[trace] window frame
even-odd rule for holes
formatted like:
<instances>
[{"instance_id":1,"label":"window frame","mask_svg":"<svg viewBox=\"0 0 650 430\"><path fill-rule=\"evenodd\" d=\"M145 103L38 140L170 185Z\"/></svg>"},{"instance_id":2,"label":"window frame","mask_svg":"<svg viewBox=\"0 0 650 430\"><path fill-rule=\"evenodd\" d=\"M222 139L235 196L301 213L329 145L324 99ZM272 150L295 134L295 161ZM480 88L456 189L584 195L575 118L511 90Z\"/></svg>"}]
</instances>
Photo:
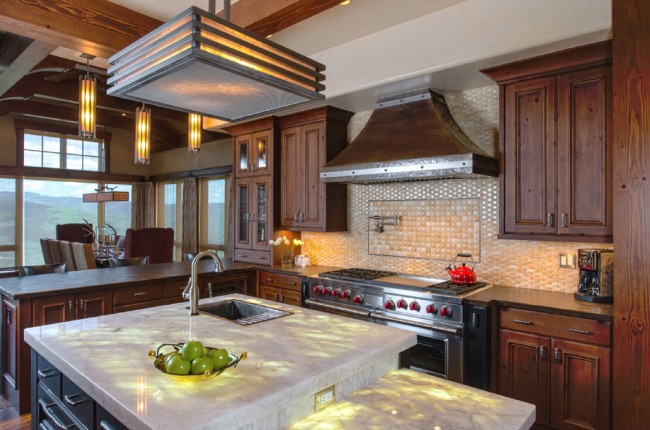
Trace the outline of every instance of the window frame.
<instances>
[{"instance_id":1,"label":"window frame","mask_svg":"<svg viewBox=\"0 0 650 430\"><path fill-rule=\"evenodd\" d=\"M227 174L216 176L199 178L199 251L212 250L219 252L221 251L226 255L228 243L228 222L232 203L230 200L230 189L233 178L233 174ZM224 230L224 244L222 245L208 243L208 210L209 206L208 202L208 187L206 182L213 180L220 180L225 178L225 192L224 219L225 223Z\"/></svg>"},{"instance_id":2,"label":"window frame","mask_svg":"<svg viewBox=\"0 0 650 430\"><path fill-rule=\"evenodd\" d=\"M181 178L180 180L172 180L156 182L156 223L155 221L156 227L165 228L165 222L164 218L165 210L165 185L172 184L176 185L175 215L174 238L175 253L174 258L175 261L183 261L183 251L182 247L183 243L182 238L182 205L183 183L184 182Z\"/></svg>"}]
</instances>

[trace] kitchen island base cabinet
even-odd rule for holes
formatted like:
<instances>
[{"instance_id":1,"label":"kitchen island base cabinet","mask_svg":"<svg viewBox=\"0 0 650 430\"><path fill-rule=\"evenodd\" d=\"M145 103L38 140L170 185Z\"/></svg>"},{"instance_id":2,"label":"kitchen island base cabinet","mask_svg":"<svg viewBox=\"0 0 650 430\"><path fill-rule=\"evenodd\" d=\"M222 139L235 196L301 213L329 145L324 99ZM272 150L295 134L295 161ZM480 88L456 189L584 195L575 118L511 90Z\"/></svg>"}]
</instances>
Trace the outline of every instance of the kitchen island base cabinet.
<instances>
[{"instance_id":1,"label":"kitchen island base cabinet","mask_svg":"<svg viewBox=\"0 0 650 430\"><path fill-rule=\"evenodd\" d=\"M263 299L300 307L302 294L301 291L301 277L264 271L259 271L259 297Z\"/></svg>"},{"instance_id":2,"label":"kitchen island base cabinet","mask_svg":"<svg viewBox=\"0 0 650 430\"><path fill-rule=\"evenodd\" d=\"M499 337L497 379L497 393L536 405L536 428L556 430L612 430L610 410L612 406L611 391L611 323L516 309L499 309ZM513 330L515 325L519 326L517 331Z\"/></svg>"}]
</instances>

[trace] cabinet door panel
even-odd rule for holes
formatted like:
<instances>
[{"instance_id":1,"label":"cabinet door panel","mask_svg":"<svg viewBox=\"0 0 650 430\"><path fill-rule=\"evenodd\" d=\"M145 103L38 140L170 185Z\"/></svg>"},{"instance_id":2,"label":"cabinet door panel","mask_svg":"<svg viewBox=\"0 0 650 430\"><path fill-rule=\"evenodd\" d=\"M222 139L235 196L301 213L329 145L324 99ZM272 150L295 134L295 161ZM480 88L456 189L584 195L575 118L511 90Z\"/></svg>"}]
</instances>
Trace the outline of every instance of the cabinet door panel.
<instances>
[{"instance_id":1,"label":"cabinet door panel","mask_svg":"<svg viewBox=\"0 0 650 430\"><path fill-rule=\"evenodd\" d=\"M300 307L301 305L301 293L299 292L288 290L284 290L284 289L281 291L282 295L282 302L286 304Z\"/></svg>"},{"instance_id":2,"label":"cabinet door panel","mask_svg":"<svg viewBox=\"0 0 650 430\"><path fill-rule=\"evenodd\" d=\"M272 287L265 285L260 285L260 298L267 300L274 301L278 302L280 300L281 290L278 288Z\"/></svg>"},{"instance_id":3,"label":"cabinet door panel","mask_svg":"<svg viewBox=\"0 0 650 430\"><path fill-rule=\"evenodd\" d=\"M301 227L312 228L324 227L324 203L322 200L325 194L325 185L320 182L320 168L323 163L325 142L324 127L324 122L313 123L301 127L302 146L302 155L301 159L302 171L300 176L302 181L301 204Z\"/></svg>"},{"instance_id":4,"label":"cabinet door panel","mask_svg":"<svg viewBox=\"0 0 650 430\"><path fill-rule=\"evenodd\" d=\"M498 389L498 394L536 405L536 424L548 427L549 419L549 406L550 338L546 337L503 330L499 331ZM544 348L544 352L540 354L540 347Z\"/></svg>"},{"instance_id":5,"label":"cabinet door panel","mask_svg":"<svg viewBox=\"0 0 650 430\"><path fill-rule=\"evenodd\" d=\"M92 291L81 293L75 295L77 306L77 319L81 319L101 316L111 314L113 313L112 304L113 299L111 290L100 290L98 291Z\"/></svg>"},{"instance_id":6,"label":"cabinet door panel","mask_svg":"<svg viewBox=\"0 0 650 430\"><path fill-rule=\"evenodd\" d=\"M33 310L34 326L39 326L64 322L67 321L74 320L75 316L74 302L75 298L73 294L67 294L58 296L38 298L33 300Z\"/></svg>"},{"instance_id":7,"label":"cabinet door panel","mask_svg":"<svg viewBox=\"0 0 650 430\"><path fill-rule=\"evenodd\" d=\"M281 137L281 227L296 227L300 225L297 216L300 210L300 188L301 182L299 176L301 170L300 165L301 161L300 154L300 127L293 127L282 130Z\"/></svg>"},{"instance_id":8,"label":"cabinet door panel","mask_svg":"<svg viewBox=\"0 0 650 430\"><path fill-rule=\"evenodd\" d=\"M552 345L554 358L551 376L551 425L553 429L562 430L582 430L586 429L601 430L611 429L610 416L611 405L610 388L611 349L568 341L553 339ZM557 349L557 360L554 356Z\"/></svg>"},{"instance_id":9,"label":"cabinet door panel","mask_svg":"<svg viewBox=\"0 0 650 430\"><path fill-rule=\"evenodd\" d=\"M515 83L506 87L505 135L503 161L505 165L504 193L505 197L505 233L556 233L556 180L555 93L555 78L550 77ZM551 218L549 227L549 214Z\"/></svg>"},{"instance_id":10,"label":"cabinet door panel","mask_svg":"<svg viewBox=\"0 0 650 430\"><path fill-rule=\"evenodd\" d=\"M559 234L611 235L613 230L611 201L612 197L611 128L611 99L608 95L612 93L610 67L602 67L559 75L558 86L558 189Z\"/></svg>"},{"instance_id":11,"label":"cabinet door panel","mask_svg":"<svg viewBox=\"0 0 650 430\"><path fill-rule=\"evenodd\" d=\"M237 136L235 139L235 163L234 169L236 177L249 176L251 175L251 166L254 155L251 150L252 135L248 134L249 135Z\"/></svg>"},{"instance_id":12,"label":"cabinet door panel","mask_svg":"<svg viewBox=\"0 0 650 430\"><path fill-rule=\"evenodd\" d=\"M269 231L273 228L269 224L272 203L271 176L267 176L254 179L252 183L253 189L252 201L254 218L252 224L252 248L256 250L265 251L270 250L269 239Z\"/></svg>"},{"instance_id":13,"label":"cabinet door panel","mask_svg":"<svg viewBox=\"0 0 650 430\"><path fill-rule=\"evenodd\" d=\"M252 164L252 174L255 176L271 174L271 167L273 162L272 158L271 143L271 130L267 130L260 132L254 134L252 140L252 154L254 158L251 160Z\"/></svg>"},{"instance_id":14,"label":"cabinet door panel","mask_svg":"<svg viewBox=\"0 0 650 430\"><path fill-rule=\"evenodd\" d=\"M235 248L246 248L250 249L252 245L249 216L252 212L251 207L251 187L252 181L249 179L238 179L235 183Z\"/></svg>"}]
</instances>

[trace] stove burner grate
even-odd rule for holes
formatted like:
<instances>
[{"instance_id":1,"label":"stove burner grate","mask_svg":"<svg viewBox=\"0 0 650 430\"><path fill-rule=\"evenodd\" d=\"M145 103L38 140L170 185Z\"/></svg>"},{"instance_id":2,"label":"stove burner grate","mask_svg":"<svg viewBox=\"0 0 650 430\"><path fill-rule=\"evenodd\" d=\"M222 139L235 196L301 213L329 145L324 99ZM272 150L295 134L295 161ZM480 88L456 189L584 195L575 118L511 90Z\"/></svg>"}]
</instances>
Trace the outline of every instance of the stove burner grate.
<instances>
[{"instance_id":1,"label":"stove burner grate","mask_svg":"<svg viewBox=\"0 0 650 430\"><path fill-rule=\"evenodd\" d=\"M447 281L442 283L434 284L427 288L427 290L443 294L452 295L461 295L479 288L486 286L487 284L483 282L479 282L471 284L458 284L451 281Z\"/></svg>"},{"instance_id":2,"label":"stove burner grate","mask_svg":"<svg viewBox=\"0 0 650 430\"><path fill-rule=\"evenodd\" d=\"M352 269L347 269L322 273L317 276L341 280L364 281L373 280L397 275L396 272L383 271L370 269L350 268Z\"/></svg>"}]
</instances>

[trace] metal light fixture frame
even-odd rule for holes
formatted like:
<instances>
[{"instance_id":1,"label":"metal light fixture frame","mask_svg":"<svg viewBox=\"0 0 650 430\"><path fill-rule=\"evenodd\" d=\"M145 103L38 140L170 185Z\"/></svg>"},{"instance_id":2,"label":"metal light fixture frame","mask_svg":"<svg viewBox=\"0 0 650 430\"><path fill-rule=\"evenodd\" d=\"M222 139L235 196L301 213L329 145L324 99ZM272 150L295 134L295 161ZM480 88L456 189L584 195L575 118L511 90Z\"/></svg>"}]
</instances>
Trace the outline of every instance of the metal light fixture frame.
<instances>
[{"instance_id":1,"label":"metal light fixture frame","mask_svg":"<svg viewBox=\"0 0 650 430\"><path fill-rule=\"evenodd\" d=\"M151 110L147 108L143 103L142 107L137 107L136 112L135 148L135 155L134 162L137 164L150 164L150 145L151 123Z\"/></svg>"},{"instance_id":2,"label":"metal light fixture frame","mask_svg":"<svg viewBox=\"0 0 650 430\"><path fill-rule=\"evenodd\" d=\"M96 77L90 75L89 61L97 58L92 55L83 53L80 57L86 59L87 65L87 69L86 74L79 77L79 124L78 135L83 138L96 138L96 112L97 90L97 82Z\"/></svg>"},{"instance_id":3,"label":"metal light fixture frame","mask_svg":"<svg viewBox=\"0 0 650 430\"><path fill-rule=\"evenodd\" d=\"M168 22L110 58L111 63L108 94L190 113L196 113L230 122L242 121L268 114L287 107L326 98L320 93L326 88L323 84L325 66L302 55L196 7L191 7ZM220 96L200 91L210 85L229 85L236 90L245 83L261 93L250 91L232 96L232 103L222 108L214 107L208 102ZM229 1L225 1L224 16L229 17ZM194 84L191 92L186 89ZM237 109L229 109L238 103Z\"/></svg>"},{"instance_id":4,"label":"metal light fixture frame","mask_svg":"<svg viewBox=\"0 0 650 430\"><path fill-rule=\"evenodd\" d=\"M196 153L200 152L201 146L202 120L202 116L197 114L188 114L188 152Z\"/></svg>"}]
</instances>

